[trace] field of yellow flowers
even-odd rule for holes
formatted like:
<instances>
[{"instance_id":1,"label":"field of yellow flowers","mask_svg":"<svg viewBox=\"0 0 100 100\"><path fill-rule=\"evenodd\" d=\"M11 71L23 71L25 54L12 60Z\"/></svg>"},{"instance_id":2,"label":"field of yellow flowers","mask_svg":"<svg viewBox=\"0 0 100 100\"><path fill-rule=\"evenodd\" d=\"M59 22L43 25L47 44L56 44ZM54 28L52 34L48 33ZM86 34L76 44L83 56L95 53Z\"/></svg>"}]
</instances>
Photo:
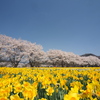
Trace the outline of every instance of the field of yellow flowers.
<instances>
[{"instance_id":1,"label":"field of yellow flowers","mask_svg":"<svg viewBox=\"0 0 100 100\"><path fill-rule=\"evenodd\" d=\"M100 100L100 69L98 68L12 68L2 67L4 68L0 68L0 100Z\"/></svg>"}]
</instances>

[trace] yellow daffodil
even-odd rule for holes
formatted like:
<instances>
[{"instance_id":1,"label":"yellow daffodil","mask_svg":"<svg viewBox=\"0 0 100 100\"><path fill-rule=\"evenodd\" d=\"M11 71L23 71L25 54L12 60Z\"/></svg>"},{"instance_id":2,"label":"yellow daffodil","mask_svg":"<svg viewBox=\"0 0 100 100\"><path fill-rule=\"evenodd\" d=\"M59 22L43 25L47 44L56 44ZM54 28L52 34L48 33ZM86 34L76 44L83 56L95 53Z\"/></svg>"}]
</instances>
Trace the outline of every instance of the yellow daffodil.
<instances>
[{"instance_id":1,"label":"yellow daffodil","mask_svg":"<svg viewBox=\"0 0 100 100\"><path fill-rule=\"evenodd\" d=\"M50 95L51 96L54 91L53 87L50 87L50 86L46 89L47 95Z\"/></svg>"},{"instance_id":2,"label":"yellow daffodil","mask_svg":"<svg viewBox=\"0 0 100 100\"><path fill-rule=\"evenodd\" d=\"M25 100L21 98L17 95L19 94L15 94L15 95L10 96L10 100Z\"/></svg>"}]
</instances>

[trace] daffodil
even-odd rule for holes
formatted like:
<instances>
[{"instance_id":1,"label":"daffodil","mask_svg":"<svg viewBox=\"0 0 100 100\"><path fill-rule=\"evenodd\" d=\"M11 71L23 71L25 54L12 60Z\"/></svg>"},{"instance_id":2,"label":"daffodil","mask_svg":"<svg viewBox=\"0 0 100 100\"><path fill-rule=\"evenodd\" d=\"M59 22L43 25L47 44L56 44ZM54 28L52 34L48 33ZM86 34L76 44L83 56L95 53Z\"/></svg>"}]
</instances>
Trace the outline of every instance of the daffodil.
<instances>
[{"instance_id":1,"label":"daffodil","mask_svg":"<svg viewBox=\"0 0 100 100\"><path fill-rule=\"evenodd\" d=\"M11 95L10 98L10 100L25 100L21 98L17 95L19 94L14 94L16 95Z\"/></svg>"},{"instance_id":2,"label":"daffodil","mask_svg":"<svg viewBox=\"0 0 100 100\"><path fill-rule=\"evenodd\" d=\"M64 100L79 100L80 98L78 94L76 93L72 93L64 95Z\"/></svg>"},{"instance_id":3,"label":"daffodil","mask_svg":"<svg viewBox=\"0 0 100 100\"><path fill-rule=\"evenodd\" d=\"M54 88L49 86L46 90L48 96L49 94L51 96L54 91Z\"/></svg>"},{"instance_id":4,"label":"daffodil","mask_svg":"<svg viewBox=\"0 0 100 100\"><path fill-rule=\"evenodd\" d=\"M8 98L6 97L0 97L0 100L8 100Z\"/></svg>"},{"instance_id":5,"label":"daffodil","mask_svg":"<svg viewBox=\"0 0 100 100\"><path fill-rule=\"evenodd\" d=\"M34 98L34 96L35 98L37 94L37 90L35 89L27 89L23 91L23 95L26 99L30 99L33 100Z\"/></svg>"}]
</instances>

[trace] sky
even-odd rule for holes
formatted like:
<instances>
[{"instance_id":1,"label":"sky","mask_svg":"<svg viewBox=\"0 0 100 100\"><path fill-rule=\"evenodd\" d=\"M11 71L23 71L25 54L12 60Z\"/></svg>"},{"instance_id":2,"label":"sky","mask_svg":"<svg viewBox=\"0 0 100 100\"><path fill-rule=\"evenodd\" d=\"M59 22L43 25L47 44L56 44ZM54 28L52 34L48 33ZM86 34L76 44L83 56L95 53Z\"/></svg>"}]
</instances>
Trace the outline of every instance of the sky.
<instances>
[{"instance_id":1,"label":"sky","mask_svg":"<svg viewBox=\"0 0 100 100\"><path fill-rule=\"evenodd\" d=\"M100 0L0 0L0 34L6 35L9 36L13 38L25 40L38 44L43 46L43 51L47 51L51 49L55 49L64 51L68 52L72 52L76 54L81 55L87 53L92 53L98 55L100 55Z\"/></svg>"}]
</instances>

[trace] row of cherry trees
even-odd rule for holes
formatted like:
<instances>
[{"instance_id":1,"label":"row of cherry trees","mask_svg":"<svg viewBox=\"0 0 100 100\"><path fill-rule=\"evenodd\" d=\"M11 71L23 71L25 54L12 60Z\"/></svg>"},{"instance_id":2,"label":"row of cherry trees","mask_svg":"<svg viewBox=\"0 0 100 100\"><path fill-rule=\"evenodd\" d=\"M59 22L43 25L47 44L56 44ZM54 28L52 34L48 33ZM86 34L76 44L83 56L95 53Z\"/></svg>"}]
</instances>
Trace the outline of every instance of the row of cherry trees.
<instances>
[{"instance_id":1,"label":"row of cherry trees","mask_svg":"<svg viewBox=\"0 0 100 100\"><path fill-rule=\"evenodd\" d=\"M43 47L40 45L35 44L37 43L32 43L28 41L19 39L14 39L10 37L4 35L0 35L0 66L11 66L16 67L20 66L20 67L24 66L28 66L26 65L33 67L38 67L42 65L40 64L48 65L48 66L50 65L59 67L74 66L100 66L100 59L97 59L99 58L93 56L83 57L80 56L70 52L66 52L59 50L50 50L46 52L43 51Z\"/></svg>"}]
</instances>

